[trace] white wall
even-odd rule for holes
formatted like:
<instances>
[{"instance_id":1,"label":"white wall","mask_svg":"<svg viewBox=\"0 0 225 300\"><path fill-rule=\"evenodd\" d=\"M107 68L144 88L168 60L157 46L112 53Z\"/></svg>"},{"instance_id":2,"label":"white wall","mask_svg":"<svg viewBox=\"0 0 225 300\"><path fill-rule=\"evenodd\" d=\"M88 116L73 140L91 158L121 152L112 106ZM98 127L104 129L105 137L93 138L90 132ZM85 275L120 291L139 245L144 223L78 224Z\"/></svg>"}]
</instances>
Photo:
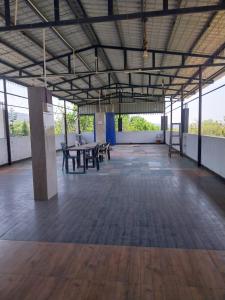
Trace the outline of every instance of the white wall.
<instances>
[{"instance_id":1,"label":"white wall","mask_svg":"<svg viewBox=\"0 0 225 300\"><path fill-rule=\"evenodd\" d=\"M93 143L94 141L94 132L82 132L82 135L87 142L89 143Z\"/></svg>"},{"instance_id":2,"label":"white wall","mask_svg":"<svg viewBox=\"0 0 225 300\"><path fill-rule=\"evenodd\" d=\"M202 136L202 165L206 167L216 173L225 178L225 138L219 137L206 136ZM198 150L198 136L193 134L184 134L183 142L183 146L184 154L197 162ZM166 139L167 145L169 142L169 131L166 135Z\"/></svg>"},{"instance_id":3,"label":"white wall","mask_svg":"<svg viewBox=\"0 0 225 300\"><path fill-rule=\"evenodd\" d=\"M121 131L123 132L116 132L116 143L122 144L123 143L155 143L158 138L162 141L163 141L163 132L161 131L145 131L129 132L125 132Z\"/></svg>"},{"instance_id":4,"label":"white wall","mask_svg":"<svg viewBox=\"0 0 225 300\"><path fill-rule=\"evenodd\" d=\"M56 150L60 150L61 148L61 143L64 143L65 141L65 139L64 134L59 135L55 136ZM67 140L68 146L73 146L75 144L76 134L77 133L68 133L67 137L68 141Z\"/></svg>"},{"instance_id":5,"label":"white wall","mask_svg":"<svg viewBox=\"0 0 225 300\"><path fill-rule=\"evenodd\" d=\"M61 148L61 143L65 143L65 139L64 134L60 134L62 135L57 135L55 136L55 140L56 150L60 150Z\"/></svg>"},{"instance_id":6,"label":"white wall","mask_svg":"<svg viewBox=\"0 0 225 300\"><path fill-rule=\"evenodd\" d=\"M76 137L76 133L68 133L67 136L68 142L67 140L68 146L73 146L75 143Z\"/></svg>"},{"instance_id":7,"label":"white wall","mask_svg":"<svg viewBox=\"0 0 225 300\"><path fill-rule=\"evenodd\" d=\"M197 161L198 155L198 136L194 134L184 134L183 139L183 150L186 155L196 161Z\"/></svg>"},{"instance_id":8,"label":"white wall","mask_svg":"<svg viewBox=\"0 0 225 300\"><path fill-rule=\"evenodd\" d=\"M0 138L0 165L5 164L6 164L8 160L7 151L7 143L5 138Z\"/></svg>"},{"instance_id":9,"label":"white wall","mask_svg":"<svg viewBox=\"0 0 225 300\"><path fill-rule=\"evenodd\" d=\"M12 161L17 161L23 159L32 157L31 156L31 149L30 136L18 136L10 138L11 152ZM8 160L7 151L7 146L6 139L1 139L0 137L0 165L6 164ZM62 149L61 148L61 142L64 142L64 135L57 135L59 136L55 136L56 150ZM76 133L71 133L69 134L68 135L68 145L70 146L74 145Z\"/></svg>"},{"instance_id":10,"label":"white wall","mask_svg":"<svg viewBox=\"0 0 225 300\"><path fill-rule=\"evenodd\" d=\"M12 161L15 161L23 159L31 156L31 147L30 136L16 136L10 138L11 152L11 157Z\"/></svg>"},{"instance_id":11,"label":"white wall","mask_svg":"<svg viewBox=\"0 0 225 300\"><path fill-rule=\"evenodd\" d=\"M203 136L202 139L202 164L211 170L225 178L225 138L207 136Z\"/></svg>"},{"instance_id":12,"label":"white wall","mask_svg":"<svg viewBox=\"0 0 225 300\"><path fill-rule=\"evenodd\" d=\"M206 167L225 178L225 138L204 136L202 138L202 164ZM116 132L117 143L154 143L156 139L156 135L160 133L162 138L162 132L151 132ZM11 137L11 142L12 160L15 161L26 158L29 158L31 155L30 136L18 136L16 137ZM198 136L193 134L184 134L183 145L184 153L189 157L197 161ZM7 146L6 139L0 139L0 165L7 163ZM56 136L56 150L61 148L60 142L64 142L64 137L64 135ZM82 133L85 139L89 142L93 142L94 138L94 133ZM72 133L68 135L68 145L72 145L74 144L76 133ZM166 139L167 145L169 142L169 132L166 132Z\"/></svg>"}]
</instances>

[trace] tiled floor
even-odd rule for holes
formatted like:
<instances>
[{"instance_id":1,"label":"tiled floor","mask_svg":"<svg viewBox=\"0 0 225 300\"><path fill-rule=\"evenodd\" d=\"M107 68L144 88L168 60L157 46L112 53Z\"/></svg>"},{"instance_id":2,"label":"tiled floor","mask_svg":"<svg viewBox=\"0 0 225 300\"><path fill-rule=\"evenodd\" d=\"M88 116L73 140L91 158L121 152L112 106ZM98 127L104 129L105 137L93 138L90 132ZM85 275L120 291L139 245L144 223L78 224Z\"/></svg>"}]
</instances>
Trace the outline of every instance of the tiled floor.
<instances>
[{"instance_id":1,"label":"tiled floor","mask_svg":"<svg viewBox=\"0 0 225 300\"><path fill-rule=\"evenodd\" d=\"M140 246L170 248L200 249L225 250L225 183L204 169L198 169L194 163L188 159L175 156L171 159L168 158L167 147L163 145L135 145L131 146L115 146L111 154L112 159L101 164L99 173L94 169L90 169L86 175L67 175L61 172L61 155L58 156L58 200L46 202L33 202L31 162L27 161L0 169L0 239L11 240L58 242L66 242L90 244Z\"/></svg>"}]
</instances>

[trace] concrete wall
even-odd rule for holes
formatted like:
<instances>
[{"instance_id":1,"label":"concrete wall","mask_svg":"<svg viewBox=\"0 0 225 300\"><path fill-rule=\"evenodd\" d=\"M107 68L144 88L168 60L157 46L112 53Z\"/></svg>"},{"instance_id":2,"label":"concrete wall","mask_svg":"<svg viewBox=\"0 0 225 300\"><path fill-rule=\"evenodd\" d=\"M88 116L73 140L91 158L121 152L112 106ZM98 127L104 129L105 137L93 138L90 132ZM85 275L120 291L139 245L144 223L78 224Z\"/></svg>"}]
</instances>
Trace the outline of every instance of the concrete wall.
<instances>
[{"instance_id":1,"label":"concrete wall","mask_svg":"<svg viewBox=\"0 0 225 300\"><path fill-rule=\"evenodd\" d=\"M15 136L17 137L12 137L10 138L11 150L11 155L12 161L15 161L30 157L31 157L31 147L30 136Z\"/></svg>"},{"instance_id":2,"label":"concrete wall","mask_svg":"<svg viewBox=\"0 0 225 300\"><path fill-rule=\"evenodd\" d=\"M163 139L163 132L161 131L138 131L136 132L116 132L116 143L122 144L125 143L155 143L158 138L162 141Z\"/></svg>"},{"instance_id":3,"label":"concrete wall","mask_svg":"<svg viewBox=\"0 0 225 300\"><path fill-rule=\"evenodd\" d=\"M158 136L163 140L163 132L161 131L141 131L139 132L116 132L116 143L121 143L119 144L126 143L155 143ZM82 135L85 139L88 142L92 143L94 140L94 133L92 132L82 132Z\"/></svg>"},{"instance_id":4,"label":"concrete wall","mask_svg":"<svg viewBox=\"0 0 225 300\"><path fill-rule=\"evenodd\" d=\"M12 161L16 161L27 158L31 157L31 147L30 136L15 136L17 137L12 137L10 138L11 150ZM7 148L6 139L1 139L0 137L0 165L6 164L8 159L7 154ZM60 142L64 142L64 135L57 135L59 136L55 136L56 150L60 150L61 148ZM69 134L68 135L68 145L70 146L74 145L75 139L75 133L71 133Z\"/></svg>"},{"instance_id":5,"label":"concrete wall","mask_svg":"<svg viewBox=\"0 0 225 300\"><path fill-rule=\"evenodd\" d=\"M198 136L194 134L184 134L183 139L183 150L186 155L196 161L197 161L198 153ZM205 152L205 149L204 150Z\"/></svg>"},{"instance_id":6,"label":"concrete wall","mask_svg":"<svg viewBox=\"0 0 225 300\"><path fill-rule=\"evenodd\" d=\"M225 178L225 138L207 136L203 136L202 139L202 164L211 170Z\"/></svg>"},{"instance_id":7,"label":"concrete wall","mask_svg":"<svg viewBox=\"0 0 225 300\"><path fill-rule=\"evenodd\" d=\"M206 167L225 178L225 138L204 136L202 138L202 164ZM14 161L31 157L30 138L28 135L27 137L11 137L11 141L12 159ZM148 132L117 132L117 143L140 143L155 142L156 134L158 133ZM198 139L197 135L189 134L184 134L183 144L184 152L186 155L196 161L197 161L197 153ZM7 148L6 139L0 138L0 165L7 163ZM56 136L56 149L61 149L60 141L64 142L64 137L64 135ZM88 142L93 142L94 138L94 133L82 133L85 138ZM73 146L75 139L75 133L73 133L68 135L68 144ZM169 142L169 131L166 135L166 139L167 145Z\"/></svg>"},{"instance_id":8,"label":"concrete wall","mask_svg":"<svg viewBox=\"0 0 225 300\"><path fill-rule=\"evenodd\" d=\"M73 146L75 143L76 137L76 133L68 133L67 136L68 142L67 140L68 146Z\"/></svg>"},{"instance_id":9,"label":"concrete wall","mask_svg":"<svg viewBox=\"0 0 225 300\"><path fill-rule=\"evenodd\" d=\"M64 134L59 135L55 136L56 150L60 150L61 148L61 143L64 143L65 141L65 139ZM75 140L76 134L74 133L68 133L67 137L68 139L68 146L73 146L75 144Z\"/></svg>"},{"instance_id":10,"label":"concrete wall","mask_svg":"<svg viewBox=\"0 0 225 300\"><path fill-rule=\"evenodd\" d=\"M60 150L61 148L61 143L65 143L65 139L64 134L60 134L62 135L57 135L55 136L55 140L56 150Z\"/></svg>"},{"instance_id":11,"label":"concrete wall","mask_svg":"<svg viewBox=\"0 0 225 300\"><path fill-rule=\"evenodd\" d=\"M87 142L89 143L93 143L94 141L94 132L82 132L82 135Z\"/></svg>"},{"instance_id":12,"label":"concrete wall","mask_svg":"<svg viewBox=\"0 0 225 300\"><path fill-rule=\"evenodd\" d=\"M216 173L225 178L225 138L208 136L202 136L202 165L206 167ZM198 136L193 134L184 134L183 142L183 146L184 152L187 156L196 161L197 161L198 149ZM169 142L169 132L167 132L166 137L166 141L168 145Z\"/></svg>"}]
</instances>

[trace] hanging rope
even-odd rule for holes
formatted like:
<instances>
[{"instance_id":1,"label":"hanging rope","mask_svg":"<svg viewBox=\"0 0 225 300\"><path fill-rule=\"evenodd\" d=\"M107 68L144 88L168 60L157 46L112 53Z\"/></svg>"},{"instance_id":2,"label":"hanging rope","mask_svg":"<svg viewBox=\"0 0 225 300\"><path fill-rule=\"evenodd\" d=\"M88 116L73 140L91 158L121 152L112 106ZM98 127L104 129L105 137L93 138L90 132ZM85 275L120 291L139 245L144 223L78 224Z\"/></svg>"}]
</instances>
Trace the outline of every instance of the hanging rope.
<instances>
[{"instance_id":1,"label":"hanging rope","mask_svg":"<svg viewBox=\"0 0 225 300\"><path fill-rule=\"evenodd\" d=\"M14 25L17 25L17 21L18 9L18 0L15 0L15 12L14 21Z\"/></svg>"},{"instance_id":2,"label":"hanging rope","mask_svg":"<svg viewBox=\"0 0 225 300\"><path fill-rule=\"evenodd\" d=\"M100 89L99 91L99 112L101 112L101 106L100 99L101 101L100 94Z\"/></svg>"},{"instance_id":3,"label":"hanging rope","mask_svg":"<svg viewBox=\"0 0 225 300\"><path fill-rule=\"evenodd\" d=\"M44 81L45 87L47 87L47 83L46 70L46 32L44 28L43 30L43 57L44 73Z\"/></svg>"},{"instance_id":4,"label":"hanging rope","mask_svg":"<svg viewBox=\"0 0 225 300\"><path fill-rule=\"evenodd\" d=\"M76 70L76 62L75 57L76 59L75 53L75 49L73 49L73 72L75 76Z\"/></svg>"}]
</instances>

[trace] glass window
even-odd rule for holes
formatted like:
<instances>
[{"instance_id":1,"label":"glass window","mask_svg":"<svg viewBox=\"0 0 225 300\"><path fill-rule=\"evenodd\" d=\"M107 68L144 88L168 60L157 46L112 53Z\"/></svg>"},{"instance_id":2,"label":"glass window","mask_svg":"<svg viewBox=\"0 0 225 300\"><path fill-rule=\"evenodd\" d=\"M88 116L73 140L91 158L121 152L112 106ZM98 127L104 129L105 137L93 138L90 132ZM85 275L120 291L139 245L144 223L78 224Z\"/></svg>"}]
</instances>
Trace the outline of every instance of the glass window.
<instances>
[{"instance_id":1,"label":"glass window","mask_svg":"<svg viewBox=\"0 0 225 300\"><path fill-rule=\"evenodd\" d=\"M9 94L7 94L8 108L9 125L10 131L10 135L13 136L28 136L30 132L29 117L28 103L28 99L22 98L17 96L13 96Z\"/></svg>"},{"instance_id":2,"label":"glass window","mask_svg":"<svg viewBox=\"0 0 225 300\"><path fill-rule=\"evenodd\" d=\"M6 87L7 93L8 93L24 97L28 98L28 91L27 87L20 85L10 81L6 81Z\"/></svg>"}]
</instances>

